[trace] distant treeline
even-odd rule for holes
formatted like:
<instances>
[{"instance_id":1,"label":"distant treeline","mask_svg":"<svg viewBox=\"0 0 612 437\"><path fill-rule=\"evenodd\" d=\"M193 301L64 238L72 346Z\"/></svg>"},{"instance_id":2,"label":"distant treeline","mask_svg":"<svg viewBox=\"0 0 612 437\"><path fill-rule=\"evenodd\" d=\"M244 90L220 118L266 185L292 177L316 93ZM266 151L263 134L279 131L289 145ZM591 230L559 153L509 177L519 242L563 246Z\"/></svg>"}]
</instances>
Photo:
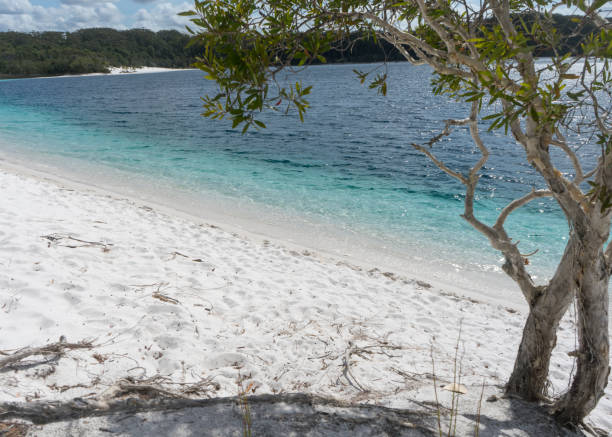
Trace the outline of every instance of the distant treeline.
<instances>
[{"instance_id":1,"label":"distant treeline","mask_svg":"<svg viewBox=\"0 0 612 437\"><path fill-rule=\"evenodd\" d=\"M9 76L37 76L107 72L109 66L149 66L173 68L183 68L191 66L198 51L198 47L185 48L190 37L174 30L154 32L143 29L135 29L123 31L107 28L81 29L74 32L38 32L32 33L4 32L0 33L0 75Z\"/></svg>"},{"instance_id":2,"label":"distant treeline","mask_svg":"<svg viewBox=\"0 0 612 437\"><path fill-rule=\"evenodd\" d=\"M203 50L201 45L195 44L187 48L191 36L175 31L164 31L154 32L143 29L135 29L123 31L107 28L81 29L74 32L35 32L31 33L9 32L0 32L0 77L21 77L108 72L109 66L185 68L189 67ZM347 50L330 52L325 55L329 62L373 62L402 60L401 55L387 42L376 42L371 39L355 41L351 44L342 44Z\"/></svg>"},{"instance_id":3,"label":"distant treeline","mask_svg":"<svg viewBox=\"0 0 612 437\"><path fill-rule=\"evenodd\" d=\"M136 29L121 31L108 28L81 29L74 32L37 32L31 33L9 32L0 32L0 77L20 77L107 72L109 66L186 68L190 66L202 49L197 43L187 48L190 36L173 30L154 32L143 29ZM388 43L371 39L356 39L351 43L339 44L346 49L339 51L333 51L323 54L329 63L400 61L404 59L400 53ZM573 16L553 15L554 26L560 36L560 41L557 48L560 53L579 51L579 41L594 29L591 25L582 26L579 32L575 34L578 24L572 20ZM542 46L536 49L537 56L550 56L554 54L551 48ZM525 16L524 20L529 26L534 20L535 16Z\"/></svg>"}]
</instances>

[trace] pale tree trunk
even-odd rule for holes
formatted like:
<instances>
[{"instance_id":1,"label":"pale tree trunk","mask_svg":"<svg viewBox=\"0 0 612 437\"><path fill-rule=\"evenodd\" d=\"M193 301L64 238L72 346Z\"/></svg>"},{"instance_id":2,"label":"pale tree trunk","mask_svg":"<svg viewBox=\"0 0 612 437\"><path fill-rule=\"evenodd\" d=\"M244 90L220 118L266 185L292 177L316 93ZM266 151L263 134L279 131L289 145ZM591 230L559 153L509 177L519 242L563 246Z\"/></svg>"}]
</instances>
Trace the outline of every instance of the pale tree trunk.
<instances>
[{"instance_id":1,"label":"pale tree trunk","mask_svg":"<svg viewBox=\"0 0 612 437\"><path fill-rule=\"evenodd\" d=\"M515 362L513 371L506 386L506 392L531 401L539 401L546 398L546 388L549 369L550 359L557 340L556 332L559 324L572 301L574 294L573 268L580 243L575 232L570 238L561 261L553 278L547 286L537 287L536 292L529 303L530 309Z\"/></svg>"},{"instance_id":2,"label":"pale tree trunk","mask_svg":"<svg viewBox=\"0 0 612 437\"><path fill-rule=\"evenodd\" d=\"M521 397L527 400L538 401L546 398L546 386L551 355L556 343L556 333L559 323L575 296L577 303L577 315L579 350L574 353L577 357L577 371L572 382L570 390L557 401L553 409L555 417L563 424L578 424L593 410L604 393L610 371L608 327L608 288L610 268L603 251L609 225L607 220L596 224L591 222L595 228L601 223L600 234L593 228L586 232L577 232L573 230L561 262L554 276L546 287L539 287L530 304L530 310L512 374L506 387L507 392Z\"/></svg>"},{"instance_id":3,"label":"pale tree trunk","mask_svg":"<svg viewBox=\"0 0 612 437\"><path fill-rule=\"evenodd\" d=\"M544 399L546 395L546 388L550 359L557 340L556 332L561 319L571 303L571 294L563 292L562 299L556 299L557 291L544 288L542 295L538 297L531 308L523 330L523 334L515 362L513 371L506 386L506 392L530 401L539 401Z\"/></svg>"},{"instance_id":4,"label":"pale tree trunk","mask_svg":"<svg viewBox=\"0 0 612 437\"><path fill-rule=\"evenodd\" d=\"M576 352L577 358L577 370L571 386L570 390L559 399L554 408L554 414L558 421L564 424L576 424L581 422L595 407L602 396L607 385L610 372L609 352L610 352L608 325L608 307L609 303L608 288L610 273L610 269L601 246L594 257L590 251L580 260L581 268L580 287L577 293L577 307L579 348Z\"/></svg>"}]
</instances>

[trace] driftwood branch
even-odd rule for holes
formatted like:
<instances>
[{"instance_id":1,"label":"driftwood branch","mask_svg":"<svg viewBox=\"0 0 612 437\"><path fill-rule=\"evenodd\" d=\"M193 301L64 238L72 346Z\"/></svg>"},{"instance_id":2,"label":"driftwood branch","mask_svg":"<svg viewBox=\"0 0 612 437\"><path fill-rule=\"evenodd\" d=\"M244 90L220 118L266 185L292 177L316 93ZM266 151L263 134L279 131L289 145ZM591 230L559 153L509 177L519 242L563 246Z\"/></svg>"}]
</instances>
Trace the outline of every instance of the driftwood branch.
<instances>
[{"instance_id":1,"label":"driftwood branch","mask_svg":"<svg viewBox=\"0 0 612 437\"><path fill-rule=\"evenodd\" d=\"M90 342L85 341L77 343L67 343L63 335L58 342L39 347L27 347L19 350L5 357L0 359L0 370L9 367L13 367L22 361L22 360L31 356L50 356L54 357L61 356L66 350L79 349L91 349L94 345ZM2 355L6 355L5 351Z\"/></svg>"},{"instance_id":2,"label":"driftwood branch","mask_svg":"<svg viewBox=\"0 0 612 437\"><path fill-rule=\"evenodd\" d=\"M101 247L104 252L108 252L113 244L109 243L90 241L79 239L68 235L54 234L40 236L40 237L49 241L49 245L54 244L70 248L87 247L94 246ZM61 244L59 243L63 241L68 241L68 243ZM74 243L69 243L70 241Z\"/></svg>"}]
</instances>

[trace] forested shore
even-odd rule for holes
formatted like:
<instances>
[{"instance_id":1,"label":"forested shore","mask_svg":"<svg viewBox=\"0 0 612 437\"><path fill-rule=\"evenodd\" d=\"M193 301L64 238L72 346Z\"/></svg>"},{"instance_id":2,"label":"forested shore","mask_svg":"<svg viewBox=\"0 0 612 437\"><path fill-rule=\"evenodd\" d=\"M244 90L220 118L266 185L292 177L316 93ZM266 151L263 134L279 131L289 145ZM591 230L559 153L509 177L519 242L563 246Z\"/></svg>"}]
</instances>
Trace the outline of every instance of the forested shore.
<instances>
[{"instance_id":1,"label":"forested shore","mask_svg":"<svg viewBox=\"0 0 612 437\"><path fill-rule=\"evenodd\" d=\"M107 28L81 29L74 32L35 32L31 33L9 32L0 32L0 77L24 77L49 76L70 74L109 73L109 67L145 67L188 68L202 52L201 46L197 43L187 47L191 36L172 30L155 32L143 29L135 29L123 31ZM369 62L398 61L403 59L389 43L371 40L353 41L342 45L345 49L332 51L324 54L329 63L347 62Z\"/></svg>"},{"instance_id":2,"label":"forested shore","mask_svg":"<svg viewBox=\"0 0 612 437\"><path fill-rule=\"evenodd\" d=\"M191 36L174 30L167 30L155 32L145 29L117 30L109 28L80 29L73 32L0 32L0 78L48 76L72 74L109 73L109 67L144 67L189 68L202 51L201 45L195 44L187 47ZM387 42L370 39L361 39L353 40L349 37L345 42L337 45L343 50L335 50L322 54L328 63L356 63L394 61L400 61L405 59ZM576 25L572 20L572 16L555 15L554 20L559 39L558 48L563 53L579 50L576 43L582 34L589 31L589 25L576 32ZM545 49L537 52L539 56L552 56ZM527 22L534 21L528 17Z\"/></svg>"},{"instance_id":3,"label":"forested shore","mask_svg":"<svg viewBox=\"0 0 612 437\"><path fill-rule=\"evenodd\" d=\"M197 47L186 48L189 36L173 30L154 32L143 29L135 29L123 31L107 28L81 29L74 32L35 32L31 33L9 32L0 33L0 75L6 77L47 76L69 74L106 73L111 66L149 66L173 68L185 68L190 66L197 53Z\"/></svg>"}]
</instances>

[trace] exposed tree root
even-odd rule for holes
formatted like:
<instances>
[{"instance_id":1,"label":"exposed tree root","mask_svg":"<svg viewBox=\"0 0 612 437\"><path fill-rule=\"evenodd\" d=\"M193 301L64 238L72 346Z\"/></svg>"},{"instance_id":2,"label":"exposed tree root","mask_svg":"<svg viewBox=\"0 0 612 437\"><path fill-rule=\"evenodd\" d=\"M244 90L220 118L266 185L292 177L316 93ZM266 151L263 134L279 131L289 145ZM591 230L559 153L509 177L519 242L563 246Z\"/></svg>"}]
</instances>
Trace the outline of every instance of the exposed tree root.
<instances>
[{"instance_id":1,"label":"exposed tree root","mask_svg":"<svg viewBox=\"0 0 612 437\"><path fill-rule=\"evenodd\" d=\"M42 401L23 403L10 403L0 404L0 419L21 419L40 425L60 421L86 417L111 415L115 413L132 414L151 411L172 410L232 404L238 403L238 398L234 397L199 399L179 398L167 395L161 391L154 390L148 399L140 397L124 397L119 399L105 400L104 396L90 399L76 398L68 402ZM302 394L271 395L248 396L248 404L252 406L281 403L292 405L350 408L365 412L375 410L372 414L360 414L347 420L365 423L379 424L386 422L389 427L395 429L419 429L423 435L434 435L426 421L427 415L407 410L399 410L369 405L355 405L338 400ZM142 386L136 391L141 393ZM128 392L134 393L133 389Z\"/></svg>"}]
</instances>

